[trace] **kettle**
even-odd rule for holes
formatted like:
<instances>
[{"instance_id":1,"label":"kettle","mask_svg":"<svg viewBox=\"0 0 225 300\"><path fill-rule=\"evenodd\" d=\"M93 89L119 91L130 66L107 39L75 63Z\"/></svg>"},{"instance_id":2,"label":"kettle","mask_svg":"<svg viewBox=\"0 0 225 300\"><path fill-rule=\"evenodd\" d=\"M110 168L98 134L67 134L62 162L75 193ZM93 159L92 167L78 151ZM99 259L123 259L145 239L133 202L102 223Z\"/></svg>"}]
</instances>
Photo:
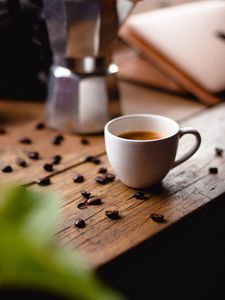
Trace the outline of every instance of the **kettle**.
<instances>
[{"instance_id":1,"label":"kettle","mask_svg":"<svg viewBox=\"0 0 225 300\"><path fill-rule=\"evenodd\" d=\"M120 115L120 108L119 93L116 75L118 71L118 66L112 62L112 52L117 36L118 28L126 18L138 0L43 0L43 11L47 26L51 48L53 53L53 64L50 70L46 108L46 117L48 125L51 127L63 130L67 130L82 134L88 134L102 132L105 124L113 117Z\"/></svg>"}]
</instances>

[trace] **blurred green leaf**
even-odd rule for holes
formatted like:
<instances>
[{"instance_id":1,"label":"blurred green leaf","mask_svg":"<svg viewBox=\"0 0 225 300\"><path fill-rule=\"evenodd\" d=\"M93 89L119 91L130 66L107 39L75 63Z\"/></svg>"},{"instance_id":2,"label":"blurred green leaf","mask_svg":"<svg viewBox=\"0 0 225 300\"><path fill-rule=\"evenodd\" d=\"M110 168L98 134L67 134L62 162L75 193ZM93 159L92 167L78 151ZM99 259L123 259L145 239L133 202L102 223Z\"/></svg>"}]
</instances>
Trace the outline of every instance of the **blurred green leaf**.
<instances>
[{"instance_id":1,"label":"blurred green leaf","mask_svg":"<svg viewBox=\"0 0 225 300\"><path fill-rule=\"evenodd\" d=\"M72 299L97 300L115 300L123 299L117 293L106 287L98 280L93 272L89 268L79 253L58 245L53 238L59 218L59 210L58 199L55 194L35 192L19 187L20 188L2 189L0 195L0 288L10 286L15 287L39 289L61 294Z\"/></svg>"}]
</instances>

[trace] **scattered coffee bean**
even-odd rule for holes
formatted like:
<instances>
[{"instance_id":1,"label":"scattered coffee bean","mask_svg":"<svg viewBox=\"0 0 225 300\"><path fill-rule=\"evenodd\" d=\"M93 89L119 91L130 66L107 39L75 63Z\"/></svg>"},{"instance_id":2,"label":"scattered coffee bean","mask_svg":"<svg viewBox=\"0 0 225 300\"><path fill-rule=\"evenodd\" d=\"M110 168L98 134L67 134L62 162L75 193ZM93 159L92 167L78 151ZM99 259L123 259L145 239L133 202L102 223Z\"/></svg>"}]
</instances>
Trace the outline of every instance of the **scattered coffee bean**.
<instances>
[{"instance_id":1,"label":"scattered coffee bean","mask_svg":"<svg viewBox=\"0 0 225 300\"><path fill-rule=\"evenodd\" d=\"M39 153L35 151L31 151L27 153L27 154L30 159L37 160L40 158L39 155Z\"/></svg>"},{"instance_id":2,"label":"scattered coffee bean","mask_svg":"<svg viewBox=\"0 0 225 300\"><path fill-rule=\"evenodd\" d=\"M91 162L97 165L101 163L101 160L99 158L92 156L87 156L84 160L84 162Z\"/></svg>"},{"instance_id":3,"label":"scattered coffee bean","mask_svg":"<svg viewBox=\"0 0 225 300\"><path fill-rule=\"evenodd\" d=\"M13 168L9 165L6 166L2 168L2 172L7 173L9 173L13 171Z\"/></svg>"},{"instance_id":4,"label":"scattered coffee bean","mask_svg":"<svg viewBox=\"0 0 225 300\"><path fill-rule=\"evenodd\" d=\"M101 176L97 176L96 178L95 176L95 181L100 184L104 185L104 184L108 183L108 181L106 177L104 176L105 177Z\"/></svg>"},{"instance_id":5,"label":"scattered coffee bean","mask_svg":"<svg viewBox=\"0 0 225 300\"><path fill-rule=\"evenodd\" d=\"M224 151L222 148L215 148L216 157L217 156L222 156Z\"/></svg>"},{"instance_id":6,"label":"scattered coffee bean","mask_svg":"<svg viewBox=\"0 0 225 300\"><path fill-rule=\"evenodd\" d=\"M92 161L94 158L94 156L87 156L84 160L84 162L92 162Z\"/></svg>"},{"instance_id":7,"label":"scattered coffee bean","mask_svg":"<svg viewBox=\"0 0 225 300\"><path fill-rule=\"evenodd\" d=\"M77 205L77 206L79 209L83 209L87 208L87 203L86 202L82 202Z\"/></svg>"},{"instance_id":8,"label":"scattered coffee bean","mask_svg":"<svg viewBox=\"0 0 225 300\"><path fill-rule=\"evenodd\" d=\"M84 176L80 174L79 174L77 175L73 178L74 183L75 182L76 183L80 183L84 182Z\"/></svg>"},{"instance_id":9,"label":"scattered coffee bean","mask_svg":"<svg viewBox=\"0 0 225 300\"><path fill-rule=\"evenodd\" d=\"M114 181L114 180L116 176L114 174L108 173L106 174L101 175L103 176L97 176L95 179L96 182L100 184L106 184L110 182Z\"/></svg>"},{"instance_id":10,"label":"scattered coffee bean","mask_svg":"<svg viewBox=\"0 0 225 300\"><path fill-rule=\"evenodd\" d=\"M46 164L45 163L43 167L44 169L45 170L49 172L52 172L53 170L53 164L47 163Z\"/></svg>"},{"instance_id":11,"label":"scattered coffee bean","mask_svg":"<svg viewBox=\"0 0 225 300\"><path fill-rule=\"evenodd\" d=\"M84 228L86 225L85 221L83 219L79 218L77 220L76 218L74 225L79 228Z\"/></svg>"},{"instance_id":12,"label":"scattered coffee bean","mask_svg":"<svg viewBox=\"0 0 225 300\"><path fill-rule=\"evenodd\" d=\"M111 182L115 180L116 176L115 175L111 173L108 173L104 175L107 180L107 182Z\"/></svg>"},{"instance_id":13,"label":"scattered coffee bean","mask_svg":"<svg viewBox=\"0 0 225 300\"><path fill-rule=\"evenodd\" d=\"M100 169L99 167L98 173L102 173L103 174L107 173L107 169L103 167L101 167Z\"/></svg>"},{"instance_id":14,"label":"scattered coffee bean","mask_svg":"<svg viewBox=\"0 0 225 300\"><path fill-rule=\"evenodd\" d=\"M2 135L6 134L6 132L5 128L0 128L0 135Z\"/></svg>"},{"instance_id":15,"label":"scattered coffee bean","mask_svg":"<svg viewBox=\"0 0 225 300\"><path fill-rule=\"evenodd\" d=\"M56 135L53 139L52 143L55 145L60 145L64 138L62 135Z\"/></svg>"},{"instance_id":16,"label":"scattered coffee bean","mask_svg":"<svg viewBox=\"0 0 225 300\"><path fill-rule=\"evenodd\" d=\"M51 182L50 178L46 177L42 178L41 178L37 180L37 184L41 186L47 186L51 184Z\"/></svg>"},{"instance_id":17,"label":"scattered coffee bean","mask_svg":"<svg viewBox=\"0 0 225 300\"><path fill-rule=\"evenodd\" d=\"M145 199L145 194L143 192L137 191L139 192L135 192L133 196L134 198L139 199Z\"/></svg>"},{"instance_id":18,"label":"scattered coffee bean","mask_svg":"<svg viewBox=\"0 0 225 300\"><path fill-rule=\"evenodd\" d=\"M105 215L109 218L113 220L120 219L120 215L118 210L107 210L106 212L105 210Z\"/></svg>"},{"instance_id":19,"label":"scattered coffee bean","mask_svg":"<svg viewBox=\"0 0 225 300\"><path fill-rule=\"evenodd\" d=\"M210 167L209 169L209 173L212 174L217 174L218 172L218 168L216 167Z\"/></svg>"},{"instance_id":20,"label":"scattered coffee bean","mask_svg":"<svg viewBox=\"0 0 225 300\"><path fill-rule=\"evenodd\" d=\"M92 159L92 163L96 164L97 165L101 163L101 160L98 158L96 157Z\"/></svg>"},{"instance_id":21,"label":"scattered coffee bean","mask_svg":"<svg viewBox=\"0 0 225 300\"><path fill-rule=\"evenodd\" d=\"M52 157L52 164L56 165L60 163L62 159L63 158L59 155L56 155Z\"/></svg>"},{"instance_id":22,"label":"scattered coffee bean","mask_svg":"<svg viewBox=\"0 0 225 300\"><path fill-rule=\"evenodd\" d=\"M93 197L93 198L86 199L88 200L86 201L88 205L101 205L103 203L101 198L97 197Z\"/></svg>"},{"instance_id":23,"label":"scattered coffee bean","mask_svg":"<svg viewBox=\"0 0 225 300\"><path fill-rule=\"evenodd\" d=\"M20 143L25 144L32 144L32 140L30 138L26 137L22 138L19 140Z\"/></svg>"},{"instance_id":24,"label":"scattered coffee bean","mask_svg":"<svg viewBox=\"0 0 225 300\"><path fill-rule=\"evenodd\" d=\"M156 213L152 213L150 216L151 219L156 222L160 223L164 223L165 221L164 215Z\"/></svg>"},{"instance_id":25,"label":"scattered coffee bean","mask_svg":"<svg viewBox=\"0 0 225 300\"><path fill-rule=\"evenodd\" d=\"M81 194L84 198L88 199L92 197L91 193L86 191L81 191Z\"/></svg>"},{"instance_id":26,"label":"scattered coffee bean","mask_svg":"<svg viewBox=\"0 0 225 300\"><path fill-rule=\"evenodd\" d=\"M139 192L136 192L132 195L133 196L128 199L135 198L141 200L145 200L149 198L150 197L146 196L143 192L137 191Z\"/></svg>"},{"instance_id":27,"label":"scattered coffee bean","mask_svg":"<svg viewBox=\"0 0 225 300\"><path fill-rule=\"evenodd\" d=\"M26 161L22 158L21 157L17 157L15 160L15 161L17 165L22 167L26 167L27 165Z\"/></svg>"},{"instance_id":28,"label":"scattered coffee bean","mask_svg":"<svg viewBox=\"0 0 225 300\"><path fill-rule=\"evenodd\" d=\"M86 145L90 144L89 143L89 142L86 138L82 138L81 140L81 144Z\"/></svg>"},{"instance_id":29,"label":"scattered coffee bean","mask_svg":"<svg viewBox=\"0 0 225 300\"><path fill-rule=\"evenodd\" d=\"M37 123L35 127L37 130L40 130L45 128L45 126L46 128L45 123L41 122L39 123Z\"/></svg>"}]
</instances>

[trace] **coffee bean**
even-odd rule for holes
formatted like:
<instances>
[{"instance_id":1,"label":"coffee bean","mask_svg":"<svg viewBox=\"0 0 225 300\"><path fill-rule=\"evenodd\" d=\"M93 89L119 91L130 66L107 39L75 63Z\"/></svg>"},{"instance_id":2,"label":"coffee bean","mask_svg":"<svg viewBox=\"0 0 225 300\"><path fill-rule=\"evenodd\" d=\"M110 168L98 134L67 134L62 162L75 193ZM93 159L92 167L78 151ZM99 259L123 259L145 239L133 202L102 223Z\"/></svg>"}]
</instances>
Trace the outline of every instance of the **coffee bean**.
<instances>
[{"instance_id":1,"label":"coffee bean","mask_svg":"<svg viewBox=\"0 0 225 300\"><path fill-rule=\"evenodd\" d=\"M156 213L152 213L150 216L151 219L156 222L160 223L164 223L165 221L164 215Z\"/></svg>"},{"instance_id":2,"label":"coffee bean","mask_svg":"<svg viewBox=\"0 0 225 300\"><path fill-rule=\"evenodd\" d=\"M113 220L120 219L119 211L117 210L107 210L106 212L105 210L105 215L109 218Z\"/></svg>"},{"instance_id":3,"label":"coffee bean","mask_svg":"<svg viewBox=\"0 0 225 300\"><path fill-rule=\"evenodd\" d=\"M84 160L84 162L92 162L92 161L94 158L94 156L87 156Z\"/></svg>"},{"instance_id":4,"label":"coffee bean","mask_svg":"<svg viewBox=\"0 0 225 300\"><path fill-rule=\"evenodd\" d=\"M84 176L80 174L79 174L77 175L73 178L74 183L75 182L76 183L80 183L84 182Z\"/></svg>"},{"instance_id":5,"label":"coffee bean","mask_svg":"<svg viewBox=\"0 0 225 300\"><path fill-rule=\"evenodd\" d=\"M27 154L30 159L37 160L40 158L39 155L39 153L35 151L31 151L27 153Z\"/></svg>"},{"instance_id":6,"label":"coffee bean","mask_svg":"<svg viewBox=\"0 0 225 300\"><path fill-rule=\"evenodd\" d=\"M22 158L21 157L17 157L15 160L15 161L17 165L22 167L26 167L27 165L26 161Z\"/></svg>"},{"instance_id":7,"label":"coffee bean","mask_svg":"<svg viewBox=\"0 0 225 300\"><path fill-rule=\"evenodd\" d=\"M135 198L141 200L145 200L149 198L142 192L138 191L139 192L135 192L132 196L131 198L128 199Z\"/></svg>"},{"instance_id":8,"label":"coffee bean","mask_svg":"<svg viewBox=\"0 0 225 300\"><path fill-rule=\"evenodd\" d=\"M134 198L139 199L144 199L145 197L144 193L139 191L137 193L136 191L133 195Z\"/></svg>"},{"instance_id":9,"label":"coffee bean","mask_svg":"<svg viewBox=\"0 0 225 300\"><path fill-rule=\"evenodd\" d=\"M100 184L104 185L104 184L108 183L108 181L106 177L101 176L97 176L96 178L95 176L95 181Z\"/></svg>"},{"instance_id":10,"label":"coffee bean","mask_svg":"<svg viewBox=\"0 0 225 300\"><path fill-rule=\"evenodd\" d=\"M52 164L56 165L60 163L62 159L63 158L59 155L56 155L52 157Z\"/></svg>"},{"instance_id":11,"label":"coffee bean","mask_svg":"<svg viewBox=\"0 0 225 300\"><path fill-rule=\"evenodd\" d=\"M108 173L104 175L107 180L107 182L111 182L115 180L116 176L115 175L111 173Z\"/></svg>"},{"instance_id":12,"label":"coffee bean","mask_svg":"<svg viewBox=\"0 0 225 300\"><path fill-rule=\"evenodd\" d=\"M35 127L37 130L40 130L45 128L45 126L46 128L45 123L41 122L39 123L37 123Z\"/></svg>"},{"instance_id":13,"label":"coffee bean","mask_svg":"<svg viewBox=\"0 0 225 300\"><path fill-rule=\"evenodd\" d=\"M4 166L2 169L2 172L7 173L9 173L13 171L13 169L10 165L6 165L8 166Z\"/></svg>"},{"instance_id":14,"label":"coffee bean","mask_svg":"<svg viewBox=\"0 0 225 300\"><path fill-rule=\"evenodd\" d=\"M89 143L89 142L86 138L82 138L81 140L81 144L86 145L90 144Z\"/></svg>"},{"instance_id":15,"label":"coffee bean","mask_svg":"<svg viewBox=\"0 0 225 300\"><path fill-rule=\"evenodd\" d=\"M104 174L107 173L107 169L103 167L101 167L100 169L99 167L98 173Z\"/></svg>"},{"instance_id":16,"label":"coffee bean","mask_svg":"<svg viewBox=\"0 0 225 300\"><path fill-rule=\"evenodd\" d=\"M52 172L53 170L53 164L47 163L46 164L45 163L43 167L44 169L45 170L49 172Z\"/></svg>"},{"instance_id":17,"label":"coffee bean","mask_svg":"<svg viewBox=\"0 0 225 300\"><path fill-rule=\"evenodd\" d=\"M62 135L56 135L53 139L52 143L55 145L60 145L64 138Z\"/></svg>"},{"instance_id":18,"label":"coffee bean","mask_svg":"<svg viewBox=\"0 0 225 300\"><path fill-rule=\"evenodd\" d=\"M96 164L97 165L101 163L101 160L100 159L95 157L95 158L92 159L92 163Z\"/></svg>"},{"instance_id":19,"label":"coffee bean","mask_svg":"<svg viewBox=\"0 0 225 300\"><path fill-rule=\"evenodd\" d=\"M88 199L93 196L90 194L92 193L85 191L81 191L81 195L85 198Z\"/></svg>"},{"instance_id":20,"label":"coffee bean","mask_svg":"<svg viewBox=\"0 0 225 300\"><path fill-rule=\"evenodd\" d=\"M4 128L0 128L0 135L2 135L6 134L6 129Z\"/></svg>"},{"instance_id":21,"label":"coffee bean","mask_svg":"<svg viewBox=\"0 0 225 300\"><path fill-rule=\"evenodd\" d=\"M84 228L86 225L85 221L83 219L79 218L77 220L76 218L74 225L79 228Z\"/></svg>"},{"instance_id":22,"label":"coffee bean","mask_svg":"<svg viewBox=\"0 0 225 300\"><path fill-rule=\"evenodd\" d=\"M218 168L216 167L210 167L209 169L209 173L212 174L217 174L218 172Z\"/></svg>"},{"instance_id":23,"label":"coffee bean","mask_svg":"<svg viewBox=\"0 0 225 300\"><path fill-rule=\"evenodd\" d=\"M106 184L110 182L114 181L114 180L116 176L114 174L108 173L106 174L105 174L102 176L97 176L95 179L96 182L100 184Z\"/></svg>"},{"instance_id":24,"label":"coffee bean","mask_svg":"<svg viewBox=\"0 0 225 300\"><path fill-rule=\"evenodd\" d=\"M97 165L101 163L101 160L99 158L92 156L87 156L84 160L84 162L91 162Z\"/></svg>"},{"instance_id":25,"label":"coffee bean","mask_svg":"<svg viewBox=\"0 0 225 300\"><path fill-rule=\"evenodd\" d=\"M19 140L20 143L25 144L32 144L32 140L30 138L26 137L22 138Z\"/></svg>"},{"instance_id":26,"label":"coffee bean","mask_svg":"<svg viewBox=\"0 0 225 300\"><path fill-rule=\"evenodd\" d=\"M37 180L37 184L41 186L47 186L51 184L51 182L50 178L46 177L42 178L41 178Z\"/></svg>"},{"instance_id":27,"label":"coffee bean","mask_svg":"<svg viewBox=\"0 0 225 300\"><path fill-rule=\"evenodd\" d=\"M83 209L87 208L87 203L86 202L82 202L77 205L77 206L79 209Z\"/></svg>"},{"instance_id":28,"label":"coffee bean","mask_svg":"<svg viewBox=\"0 0 225 300\"><path fill-rule=\"evenodd\" d=\"M216 146L215 150L216 156L222 156L224 151L222 148L217 148Z\"/></svg>"},{"instance_id":29,"label":"coffee bean","mask_svg":"<svg viewBox=\"0 0 225 300\"><path fill-rule=\"evenodd\" d=\"M103 203L101 198L97 197L92 197L94 198L90 198L86 201L88 205L101 205Z\"/></svg>"}]
</instances>

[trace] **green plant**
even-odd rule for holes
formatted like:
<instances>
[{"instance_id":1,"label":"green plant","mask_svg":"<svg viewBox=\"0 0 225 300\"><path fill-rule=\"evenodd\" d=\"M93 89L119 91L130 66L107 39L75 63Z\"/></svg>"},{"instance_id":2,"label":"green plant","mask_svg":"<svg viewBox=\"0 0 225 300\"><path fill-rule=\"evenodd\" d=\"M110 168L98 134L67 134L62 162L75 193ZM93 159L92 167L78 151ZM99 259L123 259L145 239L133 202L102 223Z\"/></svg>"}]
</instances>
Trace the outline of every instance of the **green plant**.
<instances>
[{"instance_id":1,"label":"green plant","mask_svg":"<svg viewBox=\"0 0 225 300\"><path fill-rule=\"evenodd\" d=\"M108 288L98 280L93 272L87 265L79 253L65 247L60 246L53 237L58 222L59 215L58 200L55 194L35 192L20 187L18 188L2 189L0 194L0 289L6 287L13 287L46 291L61 295L70 299L99 300L115 300L123 299L117 293Z\"/></svg>"}]
</instances>

